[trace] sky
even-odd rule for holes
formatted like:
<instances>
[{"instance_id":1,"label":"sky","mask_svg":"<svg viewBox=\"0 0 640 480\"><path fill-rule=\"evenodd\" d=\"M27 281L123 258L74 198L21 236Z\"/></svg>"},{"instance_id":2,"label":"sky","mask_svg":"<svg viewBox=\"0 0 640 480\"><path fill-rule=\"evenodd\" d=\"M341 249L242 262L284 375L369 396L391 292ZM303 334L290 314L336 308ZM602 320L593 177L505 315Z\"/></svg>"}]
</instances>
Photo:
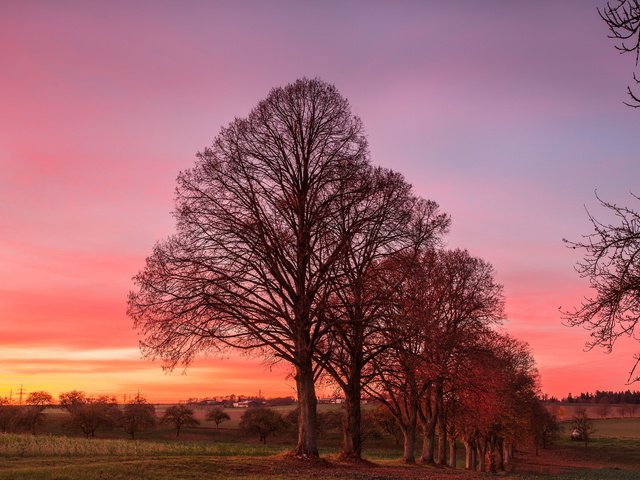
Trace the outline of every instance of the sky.
<instances>
[{"instance_id":1,"label":"sky","mask_svg":"<svg viewBox=\"0 0 640 480\"><path fill-rule=\"evenodd\" d=\"M245 116L272 89L304 76L333 82L365 124L373 163L401 171L420 196L437 201L453 220L446 246L464 248L492 263L505 292L508 318L500 328L529 343L540 372L542 390L558 397L590 390L624 389L638 340L622 340L611 353L583 348L589 332L563 326L559 307L572 308L590 291L572 268L580 255L564 246L562 238L577 240L590 231L586 209L606 220L593 192L610 201L633 205L629 192L639 193L640 112L622 105L634 58L618 55L596 10L599 1L434 1L112 2L3 0L0 27L0 396L39 390L57 393L73 389L118 395L141 393L156 402L229 394L295 395L295 388L286 365L271 366L249 356L199 358L185 371L164 372L159 364L140 357L137 334L126 314L126 297L154 244L173 232L173 197L177 173L193 165L196 153L210 144L221 128L237 117Z\"/></svg>"}]
</instances>

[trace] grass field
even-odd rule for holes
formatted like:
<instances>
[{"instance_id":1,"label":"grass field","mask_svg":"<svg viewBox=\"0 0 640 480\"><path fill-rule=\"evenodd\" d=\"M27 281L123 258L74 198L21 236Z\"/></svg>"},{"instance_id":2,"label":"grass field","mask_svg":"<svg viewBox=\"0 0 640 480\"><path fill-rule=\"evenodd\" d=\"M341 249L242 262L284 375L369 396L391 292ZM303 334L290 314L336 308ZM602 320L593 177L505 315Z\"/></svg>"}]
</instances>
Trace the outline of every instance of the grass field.
<instances>
[{"instance_id":1,"label":"grass field","mask_svg":"<svg viewBox=\"0 0 640 480\"><path fill-rule=\"evenodd\" d=\"M159 429L148 433L146 439L133 441L121 438L84 439L77 436L65 436L64 414L51 412L48 421L59 430L57 435L0 434L0 479L67 480L114 480L135 478L140 480L223 479L322 480L337 479L380 480L428 478L432 480L446 479L450 480L483 478L487 475L444 468L402 465L397 459L401 453L388 438L372 440L365 448L365 455L372 463L355 464L341 464L335 455L339 442L339 433L326 434L320 441L323 461L312 465L289 458L284 453L291 447L292 433L282 434L263 447L255 439L243 437L237 428L237 422L243 410L231 409L232 419L219 432L210 424L187 430L178 442L169 429ZM568 439L568 424L566 424L557 445L536 455L532 452L519 452L515 471L499 478L526 480L550 479L565 480L635 480L640 478L640 418L599 420L594 421L596 432L588 447ZM203 419L206 408L196 414ZM111 431L112 436L122 435Z\"/></svg>"}]
</instances>

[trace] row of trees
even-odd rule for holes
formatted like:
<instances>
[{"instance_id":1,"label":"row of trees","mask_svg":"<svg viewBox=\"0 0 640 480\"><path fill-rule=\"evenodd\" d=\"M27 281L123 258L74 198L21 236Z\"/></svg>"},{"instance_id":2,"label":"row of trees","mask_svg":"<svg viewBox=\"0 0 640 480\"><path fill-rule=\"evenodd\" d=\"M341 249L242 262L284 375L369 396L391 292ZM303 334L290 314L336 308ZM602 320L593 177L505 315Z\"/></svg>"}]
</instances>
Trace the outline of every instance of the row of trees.
<instances>
[{"instance_id":1,"label":"row of trees","mask_svg":"<svg viewBox=\"0 0 640 480\"><path fill-rule=\"evenodd\" d=\"M183 427L198 425L200 422L195 418L193 409L186 405L180 404L168 407L160 418L157 417L155 406L148 403L146 399L138 394L128 403L122 406L118 405L115 398L106 395L98 396L88 396L83 391L75 390L59 394L59 405L69 413L69 422L71 426L81 432L88 438L95 437L98 430L104 430L120 427L133 439L140 433L149 429L158 423L174 426L178 437ZM35 434L45 418L44 410L53 404L53 398L48 392L40 391L31 393L26 400L26 405L14 405L6 398L0 398L0 428L2 432L27 430ZM215 422L217 429L221 423L230 419L229 415L221 408L215 407L207 413L206 419Z\"/></svg>"},{"instance_id":2,"label":"row of trees","mask_svg":"<svg viewBox=\"0 0 640 480\"><path fill-rule=\"evenodd\" d=\"M640 391L633 391L629 390L623 391L603 391L597 390L594 392L579 393L581 394L574 396L570 393L567 397L562 399L561 402L574 403L598 403L621 404L640 404Z\"/></svg>"},{"instance_id":3,"label":"row of trees","mask_svg":"<svg viewBox=\"0 0 640 480\"><path fill-rule=\"evenodd\" d=\"M130 294L128 311L143 339L141 344L144 355L162 360L168 368L189 364L199 352L229 349L252 350L273 361L288 362L294 371L298 406L298 436L294 454L303 457L318 457L316 382L323 376L338 385L345 399L343 456L358 459L362 453L361 399L364 392L387 405L405 437L405 461L414 462L413 444L420 427L426 442L422 460L442 462L447 439L462 438L469 446L468 467L482 467L486 448L495 457L505 440L509 447L521 435L536 407L536 371L526 346L492 329L504 317L502 287L495 282L492 266L462 250L444 250L441 243L450 223L449 216L441 212L437 203L419 198L399 173L371 166L362 124L333 86L318 80L301 79L283 88L276 88L245 118L239 118L222 130L211 147L199 154L195 167L179 174L176 195L177 233L156 245L144 268L134 279L137 289ZM436 433L439 440L437 457L433 455Z\"/></svg>"}]
</instances>

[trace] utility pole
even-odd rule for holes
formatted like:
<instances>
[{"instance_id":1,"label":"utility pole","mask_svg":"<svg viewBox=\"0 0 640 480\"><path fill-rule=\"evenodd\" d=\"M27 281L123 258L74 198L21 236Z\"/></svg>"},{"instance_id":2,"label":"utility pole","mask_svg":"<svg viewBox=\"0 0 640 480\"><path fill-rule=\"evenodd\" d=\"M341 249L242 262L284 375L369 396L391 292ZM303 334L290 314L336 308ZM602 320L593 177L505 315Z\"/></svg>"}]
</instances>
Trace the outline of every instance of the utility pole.
<instances>
[{"instance_id":1,"label":"utility pole","mask_svg":"<svg viewBox=\"0 0 640 480\"><path fill-rule=\"evenodd\" d=\"M21 384L19 392L19 405L22 405L23 395L26 392L23 389L23 385Z\"/></svg>"}]
</instances>

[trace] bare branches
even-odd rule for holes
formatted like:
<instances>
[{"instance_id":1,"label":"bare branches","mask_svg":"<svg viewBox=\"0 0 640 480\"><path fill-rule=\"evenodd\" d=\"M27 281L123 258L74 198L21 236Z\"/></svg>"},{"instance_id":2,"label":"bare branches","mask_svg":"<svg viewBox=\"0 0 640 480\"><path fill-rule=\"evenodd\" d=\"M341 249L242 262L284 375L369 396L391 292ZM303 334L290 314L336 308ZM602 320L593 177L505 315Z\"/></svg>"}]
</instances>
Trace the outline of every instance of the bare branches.
<instances>
[{"instance_id":1,"label":"bare branches","mask_svg":"<svg viewBox=\"0 0 640 480\"><path fill-rule=\"evenodd\" d=\"M566 323L571 326L581 326L590 331L591 340L587 344L588 349L599 345L610 352L616 341L623 336L633 336L637 325L640 320L640 214L632 208L607 202L597 197L600 203L614 218L616 223L601 222L588 212L589 219L593 228L593 233L584 236L582 241L577 242L565 241L570 248L584 250L584 259L576 264L576 269L580 276L589 280L590 287L595 290L595 296L584 299L579 307L567 312L563 312ZM639 380L634 374L638 359L636 355L636 362L629 374L628 382ZM640 200L637 196L632 194L633 199Z\"/></svg>"},{"instance_id":2,"label":"bare branches","mask_svg":"<svg viewBox=\"0 0 640 480\"><path fill-rule=\"evenodd\" d=\"M144 355L163 360L167 368L188 364L198 352L228 348L255 349L272 358L285 360L294 366L300 409L298 455L317 456L314 382L325 362L319 350L337 320L329 311L343 285L353 285L372 261L408 243L407 227L421 226L416 235L423 241L433 236L436 226L449 221L437 211L437 205L414 198L400 175L370 167L366 140L360 119L352 115L348 103L333 86L317 80L302 79L283 88L276 88L245 117L237 119L221 131L211 147L199 153L195 167L179 174L176 195L177 234L157 245L144 270L134 278L138 290L129 296L129 313L144 338L141 344Z\"/></svg>"},{"instance_id":3,"label":"bare branches","mask_svg":"<svg viewBox=\"0 0 640 480\"><path fill-rule=\"evenodd\" d=\"M613 5L608 1L606 5L602 10L598 9L598 13L608 26L610 32L609 37L617 41L615 47L621 54L630 53L635 54L635 64L637 68L640 57L640 0L618 0L617 4ZM631 86L627 86L627 92L632 102L623 102L627 105L634 108L640 108L640 97L633 90ZM640 83L634 72L633 77L636 84Z\"/></svg>"}]
</instances>

